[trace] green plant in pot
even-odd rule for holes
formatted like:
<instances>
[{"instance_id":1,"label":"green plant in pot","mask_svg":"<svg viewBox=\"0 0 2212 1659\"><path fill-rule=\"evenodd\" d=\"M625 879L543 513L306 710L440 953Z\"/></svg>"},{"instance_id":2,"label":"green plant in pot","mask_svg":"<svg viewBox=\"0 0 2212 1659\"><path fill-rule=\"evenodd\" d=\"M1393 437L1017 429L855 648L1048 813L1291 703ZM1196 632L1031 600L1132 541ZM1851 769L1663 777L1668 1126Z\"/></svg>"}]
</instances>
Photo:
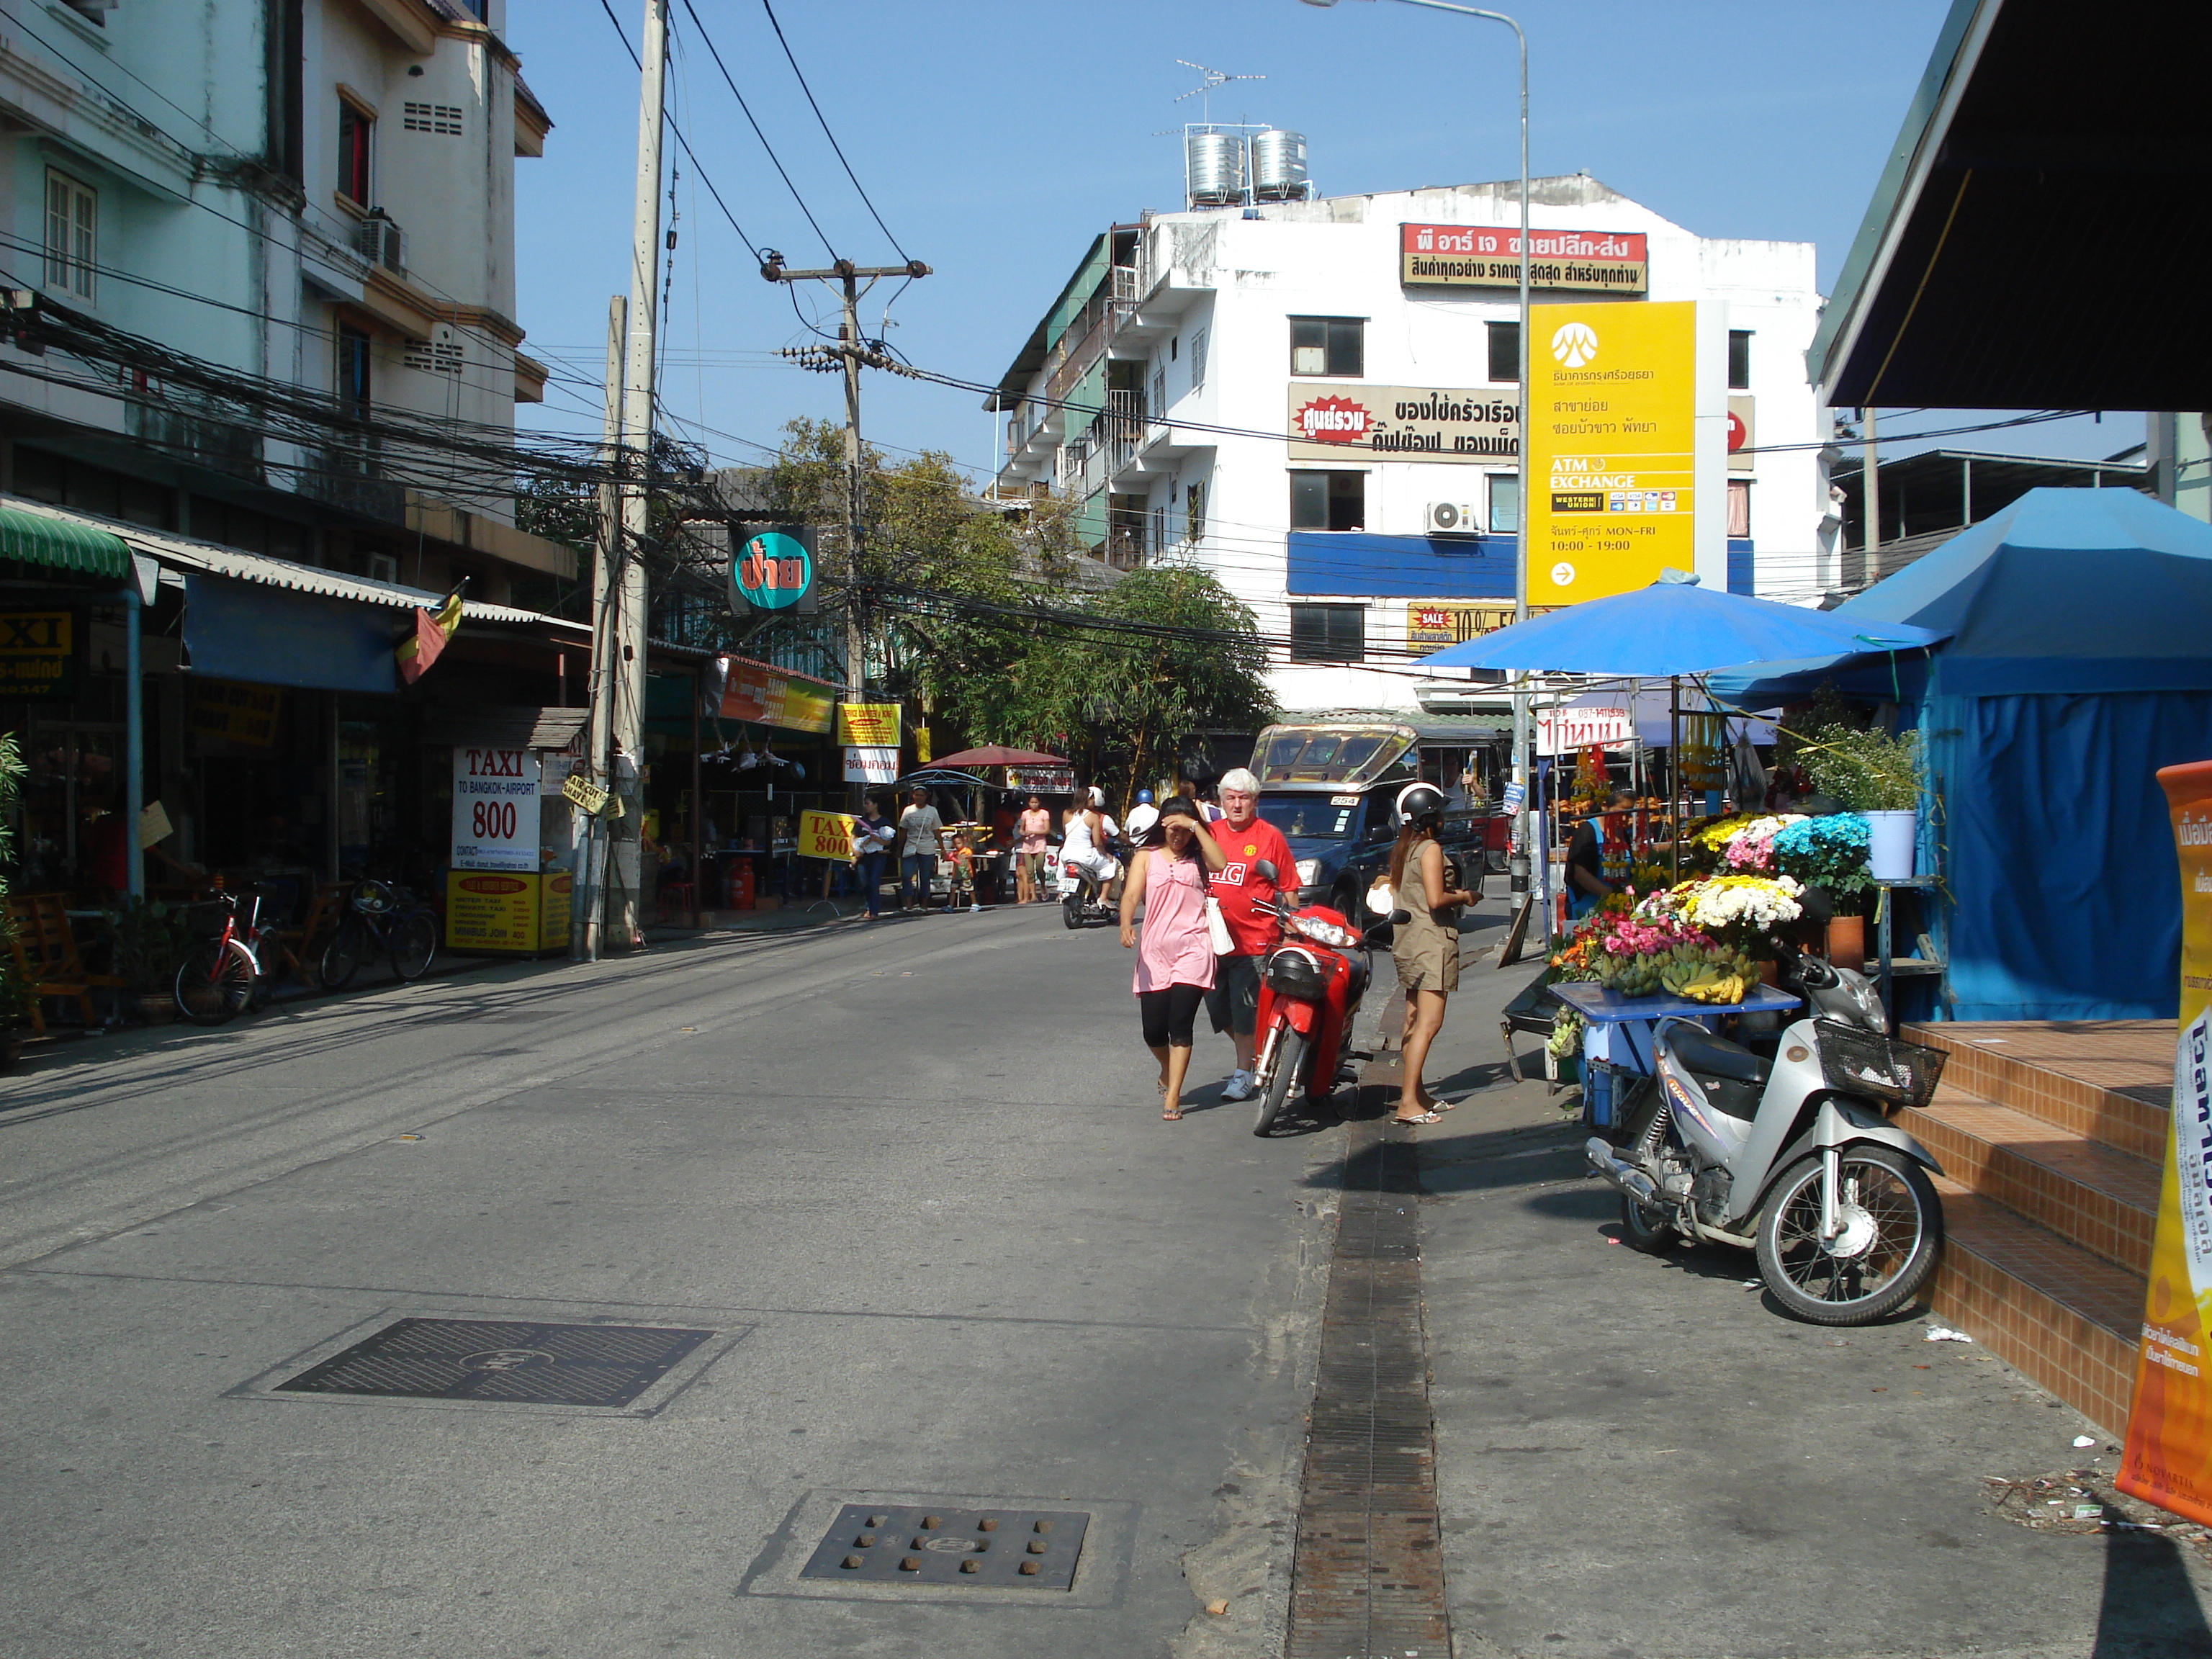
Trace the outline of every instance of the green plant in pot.
<instances>
[{"instance_id":1,"label":"green plant in pot","mask_svg":"<svg viewBox=\"0 0 2212 1659\"><path fill-rule=\"evenodd\" d=\"M1917 732L1895 734L1833 725L1823 728L1801 748L1799 758L1816 787L1847 809L1865 815L1870 829L1869 871L1875 881L1899 881L1911 878L1917 814L1925 781Z\"/></svg>"},{"instance_id":2,"label":"green plant in pot","mask_svg":"<svg viewBox=\"0 0 2212 1659\"><path fill-rule=\"evenodd\" d=\"M173 982L190 943L182 908L137 897L128 899L111 915L110 925L114 945L115 970L137 1000L140 1013L148 1019L166 1019L173 1011Z\"/></svg>"}]
</instances>

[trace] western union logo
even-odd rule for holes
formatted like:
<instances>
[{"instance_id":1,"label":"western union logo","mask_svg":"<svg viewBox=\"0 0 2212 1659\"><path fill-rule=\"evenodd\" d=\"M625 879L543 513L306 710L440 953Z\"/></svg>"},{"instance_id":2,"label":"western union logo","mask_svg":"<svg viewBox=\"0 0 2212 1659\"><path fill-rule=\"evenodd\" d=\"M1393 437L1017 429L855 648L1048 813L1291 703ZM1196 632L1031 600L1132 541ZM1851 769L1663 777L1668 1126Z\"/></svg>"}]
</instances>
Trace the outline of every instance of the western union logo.
<instances>
[{"instance_id":1,"label":"western union logo","mask_svg":"<svg viewBox=\"0 0 2212 1659\"><path fill-rule=\"evenodd\" d=\"M1601 491L1577 491L1574 492L1553 492L1551 495L1551 510L1554 513L1598 513L1605 510L1605 495Z\"/></svg>"}]
</instances>

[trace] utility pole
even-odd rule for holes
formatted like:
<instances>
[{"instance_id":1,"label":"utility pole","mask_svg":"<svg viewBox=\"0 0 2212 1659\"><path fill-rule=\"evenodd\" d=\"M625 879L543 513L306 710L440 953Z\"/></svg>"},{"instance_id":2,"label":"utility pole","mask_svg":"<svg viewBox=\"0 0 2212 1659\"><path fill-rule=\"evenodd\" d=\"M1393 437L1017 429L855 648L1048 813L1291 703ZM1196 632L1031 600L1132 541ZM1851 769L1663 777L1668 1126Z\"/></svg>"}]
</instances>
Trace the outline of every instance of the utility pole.
<instances>
[{"instance_id":1,"label":"utility pole","mask_svg":"<svg viewBox=\"0 0 2212 1659\"><path fill-rule=\"evenodd\" d=\"M904 276L912 281L930 275L930 267L917 259L900 266L860 267L842 258L829 269L793 270L785 266L781 255L771 250L764 257L760 274L769 282L834 281L841 285L842 303L838 343L835 347L805 347L786 352L810 368L842 368L846 413L844 443L846 475L845 576L848 586L845 621L846 700L852 703L866 700L866 648L861 581L864 492L860 438L860 370L865 365L906 374L905 366L867 348L860 330L858 307L860 297L882 276ZM855 782L848 786L849 806L859 809L866 785Z\"/></svg>"},{"instance_id":2,"label":"utility pole","mask_svg":"<svg viewBox=\"0 0 2212 1659\"><path fill-rule=\"evenodd\" d=\"M617 599L623 590L625 550L621 519L623 501L617 480L622 462L624 410L623 369L629 309L623 296L611 296L605 382L604 439L599 458L603 473L599 490L598 532L592 572L592 647L586 762L588 776L602 782L609 778L617 663ZM570 959L595 962L600 955L606 867L605 821L587 817L572 896Z\"/></svg>"},{"instance_id":3,"label":"utility pole","mask_svg":"<svg viewBox=\"0 0 2212 1659\"><path fill-rule=\"evenodd\" d=\"M648 483L653 441L657 320L655 294L660 243L661 148L666 38L666 0L645 0L627 358L623 378L623 433L631 464L624 468L621 521L623 542L617 636L611 659L615 697L610 736L620 747L604 781L622 798L621 839L611 839L606 925L621 948L628 951L639 938L640 830L641 822L642 729L647 662L647 582L642 556L648 532Z\"/></svg>"},{"instance_id":4,"label":"utility pole","mask_svg":"<svg viewBox=\"0 0 2212 1659\"><path fill-rule=\"evenodd\" d=\"M1877 550L1881 538L1880 526L1880 489L1875 410L1870 406L1862 410L1863 418L1863 584L1869 586L1881 579Z\"/></svg>"}]
</instances>

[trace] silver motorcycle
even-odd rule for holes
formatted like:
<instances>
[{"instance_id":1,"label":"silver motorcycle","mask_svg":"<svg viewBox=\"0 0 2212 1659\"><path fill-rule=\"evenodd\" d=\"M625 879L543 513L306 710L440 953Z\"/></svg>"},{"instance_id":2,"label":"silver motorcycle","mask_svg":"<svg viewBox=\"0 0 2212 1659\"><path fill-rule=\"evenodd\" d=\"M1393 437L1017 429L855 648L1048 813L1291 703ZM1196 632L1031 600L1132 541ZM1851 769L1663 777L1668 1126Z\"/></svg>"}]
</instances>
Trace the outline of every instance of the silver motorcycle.
<instances>
[{"instance_id":1,"label":"silver motorcycle","mask_svg":"<svg viewBox=\"0 0 2212 1659\"><path fill-rule=\"evenodd\" d=\"M1862 974L1802 956L1784 966L1784 983L1804 994L1808 1014L1781 1030L1771 1060L1680 1017L1660 1021L1653 1046L1656 1076L1618 1075L1623 1089L1607 1133L1585 1143L1589 1169L1621 1192L1624 1243L1658 1254L1685 1240L1753 1249L1764 1285L1791 1315L1830 1326L1869 1324L1896 1310L1920 1290L1934 1268L1943 1234L1941 1202L1926 1173L1942 1169L1916 1139L1889 1120L1902 1106L1924 1106L1933 1096L1946 1057L1941 1051L1893 1040L1879 994Z\"/></svg>"}]
</instances>

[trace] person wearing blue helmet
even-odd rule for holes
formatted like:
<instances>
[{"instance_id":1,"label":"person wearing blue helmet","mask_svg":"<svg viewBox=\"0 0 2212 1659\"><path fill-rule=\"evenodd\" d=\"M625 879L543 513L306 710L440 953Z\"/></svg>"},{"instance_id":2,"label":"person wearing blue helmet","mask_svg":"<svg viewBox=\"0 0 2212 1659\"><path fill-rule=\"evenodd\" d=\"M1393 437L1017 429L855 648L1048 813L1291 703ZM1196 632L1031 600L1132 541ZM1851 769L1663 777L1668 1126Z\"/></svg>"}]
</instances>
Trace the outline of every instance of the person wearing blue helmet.
<instances>
[{"instance_id":1,"label":"person wearing blue helmet","mask_svg":"<svg viewBox=\"0 0 2212 1659\"><path fill-rule=\"evenodd\" d=\"M1157 843L1159 834L1160 811L1155 804L1152 791L1140 788L1136 796L1136 804L1129 813L1124 828L1132 847L1143 848Z\"/></svg>"}]
</instances>

